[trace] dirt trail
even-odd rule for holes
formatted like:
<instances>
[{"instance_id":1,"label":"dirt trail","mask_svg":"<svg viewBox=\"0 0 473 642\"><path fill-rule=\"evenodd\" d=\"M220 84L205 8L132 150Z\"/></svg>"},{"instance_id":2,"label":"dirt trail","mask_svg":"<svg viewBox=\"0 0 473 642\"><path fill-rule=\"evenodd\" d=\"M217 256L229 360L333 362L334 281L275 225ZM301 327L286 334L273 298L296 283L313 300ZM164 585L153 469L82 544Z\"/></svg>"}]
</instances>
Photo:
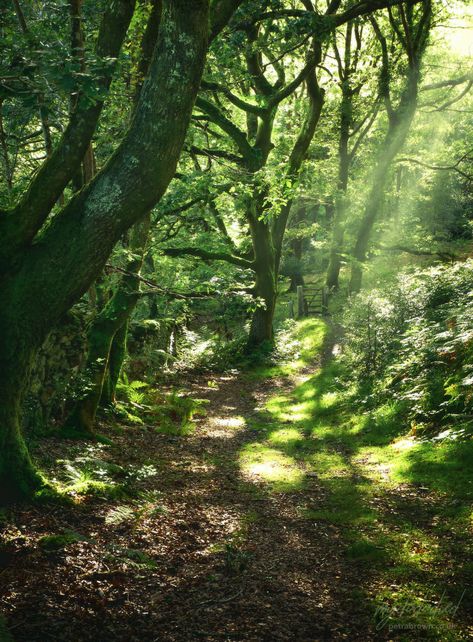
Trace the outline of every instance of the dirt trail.
<instances>
[{"instance_id":1,"label":"dirt trail","mask_svg":"<svg viewBox=\"0 0 473 642\"><path fill-rule=\"evenodd\" d=\"M255 382L235 372L225 376L197 380L192 386L194 396L209 398L206 418L199 419L196 433L186 438L168 437L147 429L113 437L113 446L99 448L100 456L118 463L157 470L137 483L142 492L138 502L89 499L74 507L19 509L15 512L15 529L10 529L10 556L0 574L0 603L16 641L106 642L214 640L297 641L382 639L359 597L363 579L358 569L344 557L339 526L305 519L300 507L319 505L325 492L314 475L309 475L300 491L272 493L262 480L241 471L240 449L261 437L254 425L264 420L263 405L273 394L290 392L295 383L285 378ZM37 543L42 535L65 531L80 533L85 540L69 543L64 550L46 553ZM44 463L70 454L70 445L52 441L42 444L38 456ZM135 513L114 523L109 512L118 505ZM146 556L145 562L134 552L138 551Z\"/></svg>"}]
</instances>

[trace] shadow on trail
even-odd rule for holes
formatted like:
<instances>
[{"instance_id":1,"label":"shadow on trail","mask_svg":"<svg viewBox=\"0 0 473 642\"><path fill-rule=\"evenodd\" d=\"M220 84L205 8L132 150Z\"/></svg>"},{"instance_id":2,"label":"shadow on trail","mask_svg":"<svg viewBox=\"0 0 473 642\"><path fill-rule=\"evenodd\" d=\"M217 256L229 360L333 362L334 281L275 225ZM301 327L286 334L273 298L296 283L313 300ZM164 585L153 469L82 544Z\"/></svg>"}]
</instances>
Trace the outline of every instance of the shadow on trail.
<instances>
[{"instance_id":1,"label":"shadow on trail","mask_svg":"<svg viewBox=\"0 0 473 642\"><path fill-rule=\"evenodd\" d=\"M271 397L250 426L257 427L258 438L243 447L240 456L243 471L257 478L273 492L298 493L299 514L314 523L318 529L338 529L331 541L336 542L338 555L352 566L346 577L355 593L359 592L365 606L364 617L381 628L367 626L364 639L380 639L387 634L401 639L410 626L424 631L426 639L460 640L472 624L467 605L471 599L472 566L461 553L471 546L464 524L468 517L473 467L473 445L453 443L440 449L430 442L418 443L400 458L389 450L393 443L408 432L408 428L391 406L370 410L353 404L353 397L344 385L340 363L332 359L333 339L330 335L324 345L320 369L293 389ZM391 454L392 462L371 461L371 455L380 451ZM400 461L400 468L401 483L392 481L390 471ZM319 488L315 498L307 491L316 481ZM351 581L354 567L363 579ZM388 626L397 627L398 633L389 632ZM457 529L447 527L461 523Z\"/></svg>"},{"instance_id":2,"label":"shadow on trail","mask_svg":"<svg viewBox=\"0 0 473 642\"><path fill-rule=\"evenodd\" d=\"M307 368L294 378L266 379L249 372L214 378L214 388L199 380L192 388L198 397L209 397L208 417L199 420L196 433L180 439L140 429L114 438L113 446L105 448L112 460L124 465L131 462L139 469L154 465L158 473L135 482L136 497L113 502L98 498L84 501L81 507L53 509L55 532L73 528L87 538L50 555L38 548L37 539L51 530L51 515L38 510L18 511L15 525L20 531L27 523L36 536L18 544L17 567L4 570L2 600L17 641L105 642L223 640L274 641L371 640L406 639L405 631L393 632L379 620L379 603L400 610L392 586L409 601L428 598L424 588L441 580L454 600L458 586L438 569L451 552L451 542L442 539L438 519L447 509L443 498L408 483L401 489L382 483L383 468L371 468L364 449L385 446L406 429L387 412L374 418L367 410L354 415L336 363L331 357L334 339L326 333L320 352L320 368L312 375ZM430 613L431 639L446 639L440 624ZM131 510L123 520L110 521L110 510ZM407 471L415 482L420 459L414 459ZM456 617L468 619L460 607Z\"/></svg>"}]
</instances>

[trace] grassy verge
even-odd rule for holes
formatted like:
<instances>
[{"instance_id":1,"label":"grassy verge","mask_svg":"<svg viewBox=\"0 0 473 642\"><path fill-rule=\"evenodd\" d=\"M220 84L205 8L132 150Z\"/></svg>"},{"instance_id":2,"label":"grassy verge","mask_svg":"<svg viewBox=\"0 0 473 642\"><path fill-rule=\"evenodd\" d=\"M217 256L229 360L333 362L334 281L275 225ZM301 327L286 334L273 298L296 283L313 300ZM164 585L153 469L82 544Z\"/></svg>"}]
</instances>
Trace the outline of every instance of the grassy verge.
<instances>
[{"instance_id":1,"label":"grassy verge","mask_svg":"<svg viewBox=\"0 0 473 642\"><path fill-rule=\"evenodd\" d=\"M299 492L315 477L325 489L323 502L312 506L301 494L300 517L329 524L340 529L347 559L370 578L362 592L369 604L379 629L402 640L462 640L468 638L468 606L472 597L473 565L471 561L471 504L473 497L473 446L471 442L417 441L409 436L409 428L403 421L402 407L394 403L369 410L357 398L355 385L336 359L323 363L315 375L299 379L291 392L272 396L249 427L258 435L240 451L240 467L247 476L265 484L268 492ZM290 339L300 343L302 347L293 360L285 363L276 370L257 370L252 376L292 375L314 359L314 353L327 353L330 344L329 329L322 320L310 319L294 326Z\"/></svg>"}]
</instances>

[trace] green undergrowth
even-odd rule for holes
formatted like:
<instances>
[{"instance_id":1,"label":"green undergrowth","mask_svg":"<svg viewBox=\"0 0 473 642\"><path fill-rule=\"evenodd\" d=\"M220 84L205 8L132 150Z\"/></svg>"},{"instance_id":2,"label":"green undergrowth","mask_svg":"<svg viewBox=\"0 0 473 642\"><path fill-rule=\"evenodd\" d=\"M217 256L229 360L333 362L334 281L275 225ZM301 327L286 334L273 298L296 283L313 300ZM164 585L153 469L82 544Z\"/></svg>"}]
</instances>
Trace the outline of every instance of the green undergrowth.
<instances>
[{"instance_id":1,"label":"green undergrowth","mask_svg":"<svg viewBox=\"0 0 473 642\"><path fill-rule=\"evenodd\" d=\"M320 360L321 365L314 374L297 378L293 389L271 396L257 416L247 424L257 437L241 449L239 456L242 474L270 493L300 493L315 481L324 488L323 499L311 504L301 493L300 518L330 525L340 530L346 560L369 573L370 580L359 587L370 605L379 629L392 627L399 639L412 640L410 630L422 631L419 639L462 640L465 634L461 621L471 597L472 565L468 563L471 547L473 484L473 444L471 440L421 439L411 434L405 404L399 401L389 401L377 407L369 407L342 360L329 357L334 343L329 326L321 320L310 319L298 324L292 335L303 339L305 347L294 361L282 365L277 373L290 374L305 364ZM458 609L453 608L465 591ZM269 369L265 376L274 376L274 370ZM258 369L255 376L263 376Z\"/></svg>"},{"instance_id":2,"label":"green undergrowth","mask_svg":"<svg viewBox=\"0 0 473 642\"><path fill-rule=\"evenodd\" d=\"M36 495L36 502L48 504L79 503L87 499L94 499L113 502L129 500L145 502L139 498L144 481L158 475L161 464L157 461L143 461L138 464L121 465L112 461L114 450L110 445L88 443L75 446L72 450L68 459L57 459L50 462L51 473L48 487Z\"/></svg>"},{"instance_id":3,"label":"green undergrowth","mask_svg":"<svg viewBox=\"0 0 473 642\"><path fill-rule=\"evenodd\" d=\"M276 332L275 345L270 349L252 355L251 361L247 362L245 376L251 380L257 380L294 375L313 363L314 359L323 351L324 342L326 338L326 330L327 326L324 320L317 318L308 318L300 321L295 321L291 319L286 319Z\"/></svg>"},{"instance_id":4,"label":"green undergrowth","mask_svg":"<svg viewBox=\"0 0 473 642\"><path fill-rule=\"evenodd\" d=\"M43 536L38 542L39 547L46 552L52 553L62 550L70 544L85 541L87 541L87 538L73 531L68 531L63 533Z\"/></svg>"},{"instance_id":5,"label":"green undergrowth","mask_svg":"<svg viewBox=\"0 0 473 642\"><path fill-rule=\"evenodd\" d=\"M158 432L174 436L184 436L192 433L195 428L194 418L206 414L205 406L208 400L193 398L183 390L175 389L165 392L145 382L139 381L130 382L126 380L120 383L119 391L121 399L113 412L131 424L151 426Z\"/></svg>"}]
</instances>

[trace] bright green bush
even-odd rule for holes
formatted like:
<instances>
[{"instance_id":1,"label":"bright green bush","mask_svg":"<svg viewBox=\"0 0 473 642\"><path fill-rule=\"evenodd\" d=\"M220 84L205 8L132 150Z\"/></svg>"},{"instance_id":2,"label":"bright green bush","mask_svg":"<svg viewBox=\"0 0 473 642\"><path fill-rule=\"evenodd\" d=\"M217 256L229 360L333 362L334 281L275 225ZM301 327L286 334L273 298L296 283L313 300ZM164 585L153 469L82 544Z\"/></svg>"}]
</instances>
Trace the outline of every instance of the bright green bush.
<instances>
[{"instance_id":1,"label":"bright green bush","mask_svg":"<svg viewBox=\"0 0 473 642\"><path fill-rule=\"evenodd\" d=\"M358 295L352 299L344 318L345 332L344 359L377 400L382 397L404 402L413 427L419 430L436 429L455 420L458 434L468 433L473 413L473 260L446 266L439 266L402 273L389 291L373 290Z\"/></svg>"}]
</instances>

